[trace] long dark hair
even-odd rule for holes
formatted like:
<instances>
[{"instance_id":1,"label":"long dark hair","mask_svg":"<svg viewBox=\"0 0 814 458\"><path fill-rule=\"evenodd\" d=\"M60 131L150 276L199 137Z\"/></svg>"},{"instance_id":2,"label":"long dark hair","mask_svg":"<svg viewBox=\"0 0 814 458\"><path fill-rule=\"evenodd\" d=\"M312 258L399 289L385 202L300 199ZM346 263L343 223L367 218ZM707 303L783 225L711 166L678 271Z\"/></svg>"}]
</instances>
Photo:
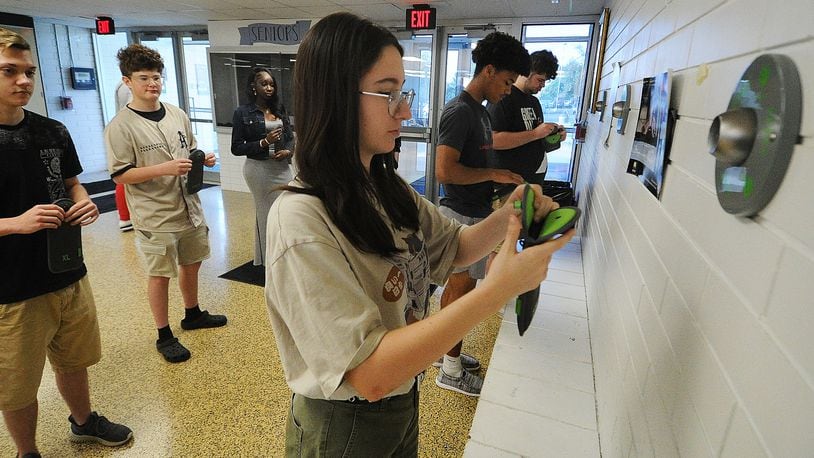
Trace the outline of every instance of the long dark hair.
<instances>
[{"instance_id":1,"label":"long dark hair","mask_svg":"<svg viewBox=\"0 0 814 458\"><path fill-rule=\"evenodd\" d=\"M388 154L377 154L371 160L368 173L360 160L359 83L363 75L376 63L385 47L394 45L403 56L403 50L392 33L366 19L347 13L337 13L325 17L309 30L300 45L294 70L294 107L297 114L298 136L295 158L299 177L308 188L284 187L288 190L317 196L322 200L332 220L355 247L363 251L390 256L400 251L395 245L391 231L375 205L379 203L397 228L418 229L418 209L408 185L396 175Z\"/></svg>"},{"instance_id":2,"label":"long dark hair","mask_svg":"<svg viewBox=\"0 0 814 458\"><path fill-rule=\"evenodd\" d=\"M254 85L258 74L265 72L272 78L275 90L268 104L268 108L276 117L281 118L285 115L285 108L280 101L279 93L280 89L275 76L269 68L263 67L254 67L249 74L245 89L245 94L249 103L255 103L257 98Z\"/></svg>"}]
</instances>

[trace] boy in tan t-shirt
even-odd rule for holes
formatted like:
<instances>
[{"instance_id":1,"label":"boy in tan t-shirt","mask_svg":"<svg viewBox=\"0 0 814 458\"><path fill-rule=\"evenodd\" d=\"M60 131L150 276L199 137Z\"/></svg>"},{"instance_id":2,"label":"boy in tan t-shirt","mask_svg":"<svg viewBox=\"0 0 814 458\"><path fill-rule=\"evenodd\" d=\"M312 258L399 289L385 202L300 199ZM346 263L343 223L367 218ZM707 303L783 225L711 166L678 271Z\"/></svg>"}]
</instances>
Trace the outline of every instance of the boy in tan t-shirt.
<instances>
[{"instance_id":1,"label":"boy in tan t-shirt","mask_svg":"<svg viewBox=\"0 0 814 458\"><path fill-rule=\"evenodd\" d=\"M117 55L124 82L132 92L133 100L117 114L104 131L109 169L115 182L124 184L136 238L136 244L142 256L148 276L148 293L151 310L158 332L157 349L168 362L181 362L190 358L190 353L174 336L168 322L168 288L170 278L178 276L185 307L185 316L180 326L187 330L225 326L227 319L222 315L213 315L201 310L198 303L198 272L202 261L210 256L207 227L198 195L185 192L186 176L193 166L188 154L197 147L188 116L177 107L159 102L162 83L163 60L157 52L142 45L134 44L120 50ZM215 164L215 154L207 153L204 164L210 168Z\"/></svg>"}]
</instances>

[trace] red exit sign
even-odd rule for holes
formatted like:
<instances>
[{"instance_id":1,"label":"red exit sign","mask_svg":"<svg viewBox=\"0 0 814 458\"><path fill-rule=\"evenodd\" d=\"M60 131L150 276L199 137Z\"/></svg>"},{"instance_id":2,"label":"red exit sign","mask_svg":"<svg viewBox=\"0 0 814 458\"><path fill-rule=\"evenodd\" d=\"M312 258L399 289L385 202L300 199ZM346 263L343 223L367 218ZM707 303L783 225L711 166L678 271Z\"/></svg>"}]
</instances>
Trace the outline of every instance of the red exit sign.
<instances>
[{"instance_id":1,"label":"red exit sign","mask_svg":"<svg viewBox=\"0 0 814 458\"><path fill-rule=\"evenodd\" d=\"M113 19L109 17L96 17L96 33L100 35L110 35L115 34L115 27Z\"/></svg>"},{"instance_id":2,"label":"red exit sign","mask_svg":"<svg viewBox=\"0 0 814 458\"><path fill-rule=\"evenodd\" d=\"M406 30L411 30L436 29L436 9L425 6L419 6L417 4L415 8L410 8L406 10Z\"/></svg>"}]
</instances>

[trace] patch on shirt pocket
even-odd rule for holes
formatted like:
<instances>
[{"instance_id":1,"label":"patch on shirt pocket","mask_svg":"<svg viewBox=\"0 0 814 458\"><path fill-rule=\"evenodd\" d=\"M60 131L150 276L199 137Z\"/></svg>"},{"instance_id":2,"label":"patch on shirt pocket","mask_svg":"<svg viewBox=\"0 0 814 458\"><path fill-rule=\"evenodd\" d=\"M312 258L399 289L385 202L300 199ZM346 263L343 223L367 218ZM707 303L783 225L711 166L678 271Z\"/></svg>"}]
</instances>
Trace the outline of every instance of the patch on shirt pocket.
<instances>
[{"instance_id":1,"label":"patch on shirt pocket","mask_svg":"<svg viewBox=\"0 0 814 458\"><path fill-rule=\"evenodd\" d=\"M401 298L405 285L405 278L403 273L397 266L393 266L387 275L382 292L384 299L389 302L394 302Z\"/></svg>"}]
</instances>

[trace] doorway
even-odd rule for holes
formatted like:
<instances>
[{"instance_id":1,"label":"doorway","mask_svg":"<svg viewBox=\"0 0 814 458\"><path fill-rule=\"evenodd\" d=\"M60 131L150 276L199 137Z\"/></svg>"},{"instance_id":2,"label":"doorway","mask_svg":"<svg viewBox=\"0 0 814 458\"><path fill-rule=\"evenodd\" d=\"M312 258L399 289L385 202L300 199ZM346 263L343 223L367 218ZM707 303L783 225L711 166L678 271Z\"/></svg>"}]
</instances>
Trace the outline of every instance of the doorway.
<instances>
[{"instance_id":1,"label":"doorway","mask_svg":"<svg viewBox=\"0 0 814 458\"><path fill-rule=\"evenodd\" d=\"M530 53L541 50L549 50L557 57L559 66L556 79L547 82L545 88L535 95L541 104L545 121L558 123L565 126L568 136L559 149L547 154L548 164L546 180L571 182L574 174L574 157L575 147L574 138L575 126L580 114L585 91L592 24L544 24L540 25L523 25L522 42Z\"/></svg>"}]
</instances>

